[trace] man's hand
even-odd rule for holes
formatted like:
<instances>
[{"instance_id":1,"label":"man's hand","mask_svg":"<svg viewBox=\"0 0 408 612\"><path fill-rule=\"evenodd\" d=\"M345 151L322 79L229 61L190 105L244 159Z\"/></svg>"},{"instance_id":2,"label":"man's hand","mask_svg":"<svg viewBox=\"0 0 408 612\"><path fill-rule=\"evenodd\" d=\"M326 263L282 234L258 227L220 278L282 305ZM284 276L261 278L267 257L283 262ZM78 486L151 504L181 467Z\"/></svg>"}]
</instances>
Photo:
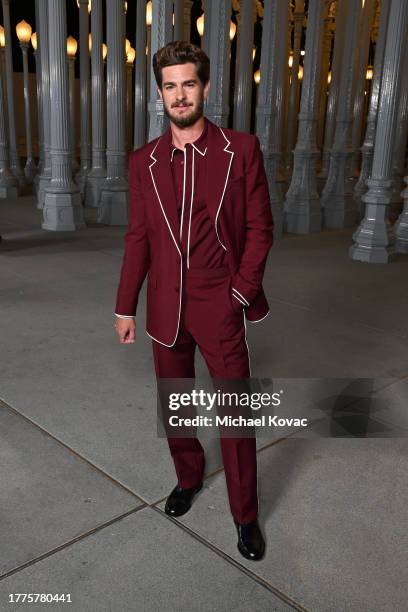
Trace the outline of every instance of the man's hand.
<instances>
[{"instance_id":1,"label":"man's hand","mask_svg":"<svg viewBox=\"0 0 408 612\"><path fill-rule=\"evenodd\" d=\"M115 328L119 338L120 343L135 343L136 329L135 320L130 318L122 318L116 317Z\"/></svg>"}]
</instances>

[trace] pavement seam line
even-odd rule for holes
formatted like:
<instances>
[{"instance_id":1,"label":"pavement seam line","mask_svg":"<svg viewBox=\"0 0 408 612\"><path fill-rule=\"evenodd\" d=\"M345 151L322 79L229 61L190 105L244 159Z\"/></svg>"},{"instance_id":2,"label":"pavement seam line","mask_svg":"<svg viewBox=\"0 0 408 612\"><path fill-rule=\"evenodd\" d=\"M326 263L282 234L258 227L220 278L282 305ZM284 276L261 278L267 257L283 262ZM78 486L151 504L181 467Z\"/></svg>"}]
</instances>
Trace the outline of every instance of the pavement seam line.
<instances>
[{"instance_id":1,"label":"pavement seam line","mask_svg":"<svg viewBox=\"0 0 408 612\"><path fill-rule=\"evenodd\" d=\"M142 503L149 506L149 502L136 493L126 485L110 474L98 466L74 449L72 448L66 443L39 424L32 420L2 398L0 396L0 404L3 404L19 416L44 433L71 453L90 466L96 471L101 474L115 484L125 490L136 498Z\"/></svg>"},{"instance_id":2,"label":"pavement seam line","mask_svg":"<svg viewBox=\"0 0 408 612\"><path fill-rule=\"evenodd\" d=\"M62 550L71 546L77 542L82 540L117 522L130 515L134 514L147 507L145 503L111 519L103 523L88 531L83 533L35 558L16 567L8 571L4 574L0 575L0 582L5 579L55 554Z\"/></svg>"},{"instance_id":3,"label":"pavement seam line","mask_svg":"<svg viewBox=\"0 0 408 612\"><path fill-rule=\"evenodd\" d=\"M189 527L184 524L165 514L163 511L156 507L152 508L152 509L187 533L196 540L240 571L269 591L273 593L276 597L299 612L309 612L309 610L275 587L266 580L255 573L231 557L229 555L201 536Z\"/></svg>"}]
</instances>

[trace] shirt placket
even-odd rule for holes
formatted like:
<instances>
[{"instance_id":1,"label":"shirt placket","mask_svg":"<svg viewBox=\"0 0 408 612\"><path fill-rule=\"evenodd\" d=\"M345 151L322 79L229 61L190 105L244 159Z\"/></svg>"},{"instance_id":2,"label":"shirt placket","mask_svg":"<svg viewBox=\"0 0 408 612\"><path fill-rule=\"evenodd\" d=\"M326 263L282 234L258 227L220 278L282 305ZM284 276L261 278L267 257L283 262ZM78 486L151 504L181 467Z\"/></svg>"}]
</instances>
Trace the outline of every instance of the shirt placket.
<instances>
[{"instance_id":1,"label":"shirt placket","mask_svg":"<svg viewBox=\"0 0 408 612\"><path fill-rule=\"evenodd\" d=\"M194 149L188 142L183 150L184 156L183 191L182 205L180 225L180 239L184 258L187 269L190 267L191 235L193 210L194 192Z\"/></svg>"}]
</instances>

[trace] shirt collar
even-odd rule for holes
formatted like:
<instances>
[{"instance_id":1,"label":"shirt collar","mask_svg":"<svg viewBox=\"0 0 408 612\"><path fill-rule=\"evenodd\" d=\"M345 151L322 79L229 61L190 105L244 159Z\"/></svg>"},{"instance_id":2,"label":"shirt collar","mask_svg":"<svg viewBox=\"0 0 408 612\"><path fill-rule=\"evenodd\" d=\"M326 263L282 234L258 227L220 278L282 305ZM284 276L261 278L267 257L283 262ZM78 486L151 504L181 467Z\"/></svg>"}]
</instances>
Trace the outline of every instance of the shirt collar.
<instances>
[{"instance_id":1,"label":"shirt collar","mask_svg":"<svg viewBox=\"0 0 408 612\"><path fill-rule=\"evenodd\" d=\"M203 156L205 155L207 148L207 142L208 122L206 118L204 118L204 129L200 135L191 145ZM172 143L170 138L170 144L171 162L173 159L174 152L179 149ZM171 128L170 130L170 136L171 138Z\"/></svg>"}]
</instances>

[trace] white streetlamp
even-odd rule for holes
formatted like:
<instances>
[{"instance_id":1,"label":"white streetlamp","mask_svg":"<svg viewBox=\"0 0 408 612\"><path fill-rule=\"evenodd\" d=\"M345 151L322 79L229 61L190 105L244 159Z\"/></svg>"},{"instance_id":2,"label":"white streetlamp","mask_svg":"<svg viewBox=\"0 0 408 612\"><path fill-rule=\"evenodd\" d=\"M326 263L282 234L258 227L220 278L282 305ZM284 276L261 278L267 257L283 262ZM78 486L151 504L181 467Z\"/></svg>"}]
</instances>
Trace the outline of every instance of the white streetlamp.
<instances>
[{"instance_id":1,"label":"white streetlamp","mask_svg":"<svg viewBox=\"0 0 408 612\"><path fill-rule=\"evenodd\" d=\"M26 178L30 181L33 179L37 169L33 159L31 123L29 89L28 74L28 50L31 39L32 31L32 27L24 20L23 20L17 24L16 29L17 36L19 40L23 58L24 101L25 111L26 143L27 158L24 170Z\"/></svg>"}]
</instances>

